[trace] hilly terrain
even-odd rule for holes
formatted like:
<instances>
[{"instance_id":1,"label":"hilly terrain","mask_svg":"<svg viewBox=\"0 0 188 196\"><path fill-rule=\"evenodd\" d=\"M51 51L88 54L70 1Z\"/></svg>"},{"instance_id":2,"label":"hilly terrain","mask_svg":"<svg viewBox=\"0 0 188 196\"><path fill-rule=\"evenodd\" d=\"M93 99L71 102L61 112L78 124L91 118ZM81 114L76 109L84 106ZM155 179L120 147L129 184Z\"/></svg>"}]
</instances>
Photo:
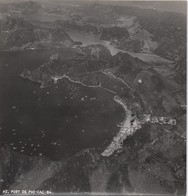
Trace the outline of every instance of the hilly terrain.
<instances>
[{"instance_id":1,"label":"hilly terrain","mask_svg":"<svg viewBox=\"0 0 188 196\"><path fill-rule=\"evenodd\" d=\"M1 50L15 50L34 49L57 48L69 46L70 47L74 43L70 36L65 33L63 29L57 26L56 26L49 28L42 28L38 26L36 26L26 21L22 18L14 18L8 16L0 20L0 29L1 27L0 36L0 46Z\"/></svg>"},{"instance_id":2,"label":"hilly terrain","mask_svg":"<svg viewBox=\"0 0 188 196\"><path fill-rule=\"evenodd\" d=\"M184 14L179 13L127 6L120 2L116 5L112 2L76 1L20 1L0 4L0 84L2 115L0 119L0 193L10 194L12 190L27 190L25 194L37 194L41 191L52 193L72 192L90 194L94 193L107 194L140 194L185 195L186 191L186 18ZM115 124L110 130L111 123Z\"/></svg>"}]
</instances>

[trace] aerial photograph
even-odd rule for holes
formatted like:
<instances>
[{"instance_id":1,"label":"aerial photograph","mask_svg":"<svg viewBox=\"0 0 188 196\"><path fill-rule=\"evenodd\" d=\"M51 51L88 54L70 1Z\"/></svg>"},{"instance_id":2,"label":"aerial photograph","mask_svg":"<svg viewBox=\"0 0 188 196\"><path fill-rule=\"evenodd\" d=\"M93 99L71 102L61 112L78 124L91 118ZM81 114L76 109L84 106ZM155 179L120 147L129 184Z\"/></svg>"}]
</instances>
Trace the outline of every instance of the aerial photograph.
<instances>
[{"instance_id":1,"label":"aerial photograph","mask_svg":"<svg viewBox=\"0 0 188 196\"><path fill-rule=\"evenodd\" d=\"M137 1L115 0L0 0L0 195L128 195L147 195L186 196L186 91L187 1Z\"/></svg>"}]
</instances>

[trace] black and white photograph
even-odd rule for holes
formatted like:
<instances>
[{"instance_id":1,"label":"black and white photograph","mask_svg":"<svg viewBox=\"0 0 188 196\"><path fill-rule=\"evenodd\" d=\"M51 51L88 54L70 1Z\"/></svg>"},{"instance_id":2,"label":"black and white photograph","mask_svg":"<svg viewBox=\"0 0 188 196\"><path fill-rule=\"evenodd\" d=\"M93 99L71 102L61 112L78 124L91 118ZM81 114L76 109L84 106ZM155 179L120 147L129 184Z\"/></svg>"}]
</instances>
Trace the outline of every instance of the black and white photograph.
<instances>
[{"instance_id":1,"label":"black and white photograph","mask_svg":"<svg viewBox=\"0 0 188 196\"><path fill-rule=\"evenodd\" d=\"M187 1L138 1L116 0L0 0L0 195L67 195L144 196L162 195L167 196L186 196L186 114L187 62Z\"/></svg>"}]
</instances>

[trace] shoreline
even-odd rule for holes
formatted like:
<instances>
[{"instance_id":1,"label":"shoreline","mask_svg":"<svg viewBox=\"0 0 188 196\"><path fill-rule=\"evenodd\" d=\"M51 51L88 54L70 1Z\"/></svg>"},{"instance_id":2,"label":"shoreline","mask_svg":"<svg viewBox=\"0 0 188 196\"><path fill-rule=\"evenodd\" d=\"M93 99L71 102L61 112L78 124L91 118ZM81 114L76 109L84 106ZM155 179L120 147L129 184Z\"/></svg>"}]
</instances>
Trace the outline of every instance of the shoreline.
<instances>
[{"instance_id":1,"label":"shoreline","mask_svg":"<svg viewBox=\"0 0 188 196\"><path fill-rule=\"evenodd\" d=\"M136 131L142 127L142 125L146 123L151 124L158 124L163 125L176 126L177 122L176 123L176 119L170 117L156 116L151 116L151 114L143 114L143 118L144 119L140 120L134 115L132 113L128 108L126 104L118 95L114 96L114 101L121 105L125 111L126 115L126 116L125 120L120 124L122 124L120 130L116 136L112 139L112 141L107 147L101 154L102 156L107 157L111 156L115 151L121 149L123 144L123 141L129 136L133 135Z\"/></svg>"},{"instance_id":2,"label":"shoreline","mask_svg":"<svg viewBox=\"0 0 188 196\"><path fill-rule=\"evenodd\" d=\"M101 154L103 156L109 157L110 156L117 150L122 148L123 141L129 136L133 134L139 129L141 128L141 122L140 122L135 119L133 123L131 124L132 119L133 121L132 112L129 110L128 109L126 103L119 97L118 96L114 96L114 101L121 105L125 111L126 115L126 117L124 121L123 120L122 125L119 132L118 133L113 139L112 141L107 147Z\"/></svg>"},{"instance_id":3,"label":"shoreline","mask_svg":"<svg viewBox=\"0 0 188 196\"><path fill-rule=\"evenodd\" d=\"M0 50L0 53L13 52L17 52L32 51L47 51L52 50L56 50L60 51L58 50L69 49L74 49L76 48L68 47L64 46L64 47L57 48L59 47L55 48L57 47L51 48L30 48L22 49L20 48L16 49L12 49Z\"/></svg>"}]
</instances>

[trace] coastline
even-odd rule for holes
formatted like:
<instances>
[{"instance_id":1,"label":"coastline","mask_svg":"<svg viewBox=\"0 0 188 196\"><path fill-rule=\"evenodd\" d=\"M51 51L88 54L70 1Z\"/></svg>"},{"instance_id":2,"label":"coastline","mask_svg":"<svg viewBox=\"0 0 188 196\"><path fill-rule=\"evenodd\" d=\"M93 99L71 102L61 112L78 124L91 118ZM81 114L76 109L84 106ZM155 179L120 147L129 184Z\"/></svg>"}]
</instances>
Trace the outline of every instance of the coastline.
<instances>
[{"instance_id":1,"label":"coastline","mask_svg":"<svg viewBox=\"0 0 188 196\"><path fill-rule=\"evenodd\" d=\"M76 49L71 47L65 46L61 46L63 47L59 47L45 48L24 48L10 49L0 50L0 53L12 52L16 52L29 51L45 51L54 50L58 50L58 51L62 49L62 50L65 49Z\"/></svg>"},{"instance_id":2,"label":"coastline","mask_svg":"<svg viewBox=\"0 0 188 196\"><path fill-rule=\"evenodd\" d=\"M134 117L133 118L132 113L128 108L125 102L118 96L114 96L114 101L121 105L125 111L126 115L126 117L124 121L123 120L122 125L119 132L118 133L113 139L109 146L100 154L103 156L104 156L108 157L112 155L116 150L121 149L123 142L126 138L134 133L139 129L141 128L141 122L135 119L133 123L131 123Z\"/></svg>"},{"instance_id":3,"label":"coastline","mask_svg":"<svg viewBox=\"0 0 188 196\"><path fill-rule=\"evenodd\" d=\"M115 97L114 95L114 101L121 105L125 111L126 115L126 117L124 121L122 123L120 130L116 136L112 139L112 141L107 147L101 154L102 156L107 157L111 156L115 151L121 149L123 144L123 141L129 136L133 135L136 131L142 127L142 125L146 123L151 124L158 124L163 125L176 126L177 122L176 123L176 119L169 117L151 116L151 114L143 114L143 119L141 120L138 119L128 108L125 102L120 97L116 95Z\"/></svg>"}]
</instances>

